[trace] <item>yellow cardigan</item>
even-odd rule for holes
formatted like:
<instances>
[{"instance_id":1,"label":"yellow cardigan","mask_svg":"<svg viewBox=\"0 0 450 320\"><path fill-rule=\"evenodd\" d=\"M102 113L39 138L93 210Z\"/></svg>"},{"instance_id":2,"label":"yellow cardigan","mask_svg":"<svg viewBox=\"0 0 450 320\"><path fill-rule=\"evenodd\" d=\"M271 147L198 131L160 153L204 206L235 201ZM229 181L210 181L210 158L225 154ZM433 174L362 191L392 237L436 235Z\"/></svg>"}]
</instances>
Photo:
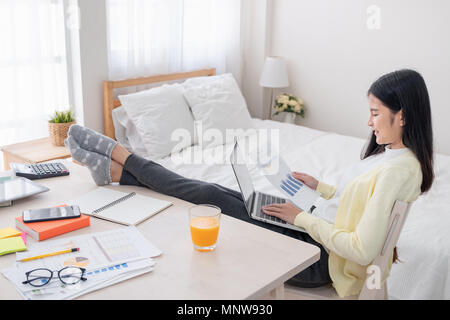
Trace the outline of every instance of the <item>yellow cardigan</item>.
<instances>
[{"instance_id":1,"label":"yellow cardigan","mask_svg":"<svg viewBox=\"0 0 450 320\"><path fill-rule=\"evenodd\" d=\"M329 252L329 272L335 289L340 297L355 295L360 293L367 275L366 269L379 253L383 245L391 211L396 200L411 202L417 199L421 192L422 174L419 161L411 151L406 152L381 164L374 169L355 178L347 184L340 198L334 225L322 219L305 212L301 212L296 216L294 224L304 228L312 238L323 245ZM331 199L337 191L335 187L319 182L317 189L325 199ZM392 264L392 258L389 264L389 271ZM387 278L386 274L383 281Z\"/></svg>"}]
</instances>

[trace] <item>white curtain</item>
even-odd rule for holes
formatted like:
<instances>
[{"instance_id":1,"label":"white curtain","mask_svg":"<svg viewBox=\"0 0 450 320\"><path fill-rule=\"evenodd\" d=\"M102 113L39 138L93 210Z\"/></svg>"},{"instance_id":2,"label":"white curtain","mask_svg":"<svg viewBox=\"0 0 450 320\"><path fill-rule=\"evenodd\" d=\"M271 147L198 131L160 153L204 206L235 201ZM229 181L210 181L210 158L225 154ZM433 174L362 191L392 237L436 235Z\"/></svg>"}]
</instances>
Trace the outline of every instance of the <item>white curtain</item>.
<instances>
[{"instance_id":1,"label":"white curtain","mask_svg":"<svg viewBox=\"0 0 450 320\"><path fill-rule=\"evenodd\" d=\"M215 67L218 74L228 72L232 72L239 83L241 76L240 26L240 0L107 0L109 65L110 79L115 80L166 73L176 72Z\"/></svg>"},{"instance_id":2,"label":"white curtain","mask_svg":"<svg viewBox=\"0 0 450 320\"><path fill-rule=\"evenodd\" d=\"M0 0L0 115L0 146L7 144L48 136L47 121L50 115L56 110L69 109L69 103L64 22L64 8L62 0Z\"/></svg>"}]
</instances>

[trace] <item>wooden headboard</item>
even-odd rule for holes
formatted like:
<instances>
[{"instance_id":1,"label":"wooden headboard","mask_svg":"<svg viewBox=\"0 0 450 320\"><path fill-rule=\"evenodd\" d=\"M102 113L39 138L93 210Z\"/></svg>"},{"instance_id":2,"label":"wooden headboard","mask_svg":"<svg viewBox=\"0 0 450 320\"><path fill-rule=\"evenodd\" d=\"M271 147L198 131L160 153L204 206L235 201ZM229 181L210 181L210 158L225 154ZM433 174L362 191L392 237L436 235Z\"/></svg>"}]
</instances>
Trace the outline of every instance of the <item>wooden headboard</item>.
<instances>
[{"instance_id":1,"label":"wooden headboard","mask_svg":"<svg viewBox=\"0 0 450 320\"><path fill-rule=\"evenodd\" d=\"M117 81L103 81L104 105L104 119L105 135L114 139L115 139L115 131L112 116L112 111L122 105L118 99L114 99L114 89L129 87L154 83L160 83L169 81L180 80L194 77L207 76L212 76L216 75L216 71L215 67L210 69L205 69L188 72L175 73L169 74L158 75L147 77L128 79Z\"/></svg>"}]
</instances>

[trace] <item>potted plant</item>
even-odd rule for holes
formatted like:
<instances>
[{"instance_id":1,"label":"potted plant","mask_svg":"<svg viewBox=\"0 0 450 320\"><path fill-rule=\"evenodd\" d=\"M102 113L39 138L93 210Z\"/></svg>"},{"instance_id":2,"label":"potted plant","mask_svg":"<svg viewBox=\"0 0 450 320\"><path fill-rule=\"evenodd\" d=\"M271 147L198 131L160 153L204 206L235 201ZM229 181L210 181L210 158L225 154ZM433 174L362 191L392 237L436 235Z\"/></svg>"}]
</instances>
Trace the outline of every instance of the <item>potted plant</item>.
<instances>
[{"instance_id":1,"label":"potted plant","mask_svg":"<svg viewBox=\"0 0 450 320\"><path fill-rule=\"evenodd\" d=\"M65 111L55 111L54 115L51 118L48 123L49 132L52 144L56 146L64 146L64 141L67 137L68 130L71 125L76 123L75 119L71 110Z\"/></svg>"},{"instance_id":2,"label":"potted plant","mask_svg":"<svg viewBox=\"0 0 450 320\"><path fill-rule=\"evenodd\" d=\"M295 96L287 93L283 93L276 98L274 107L275 111L274 116L282 112L286 112L285 122L295 124L295 119L297 115L304 117L305 115L305 107L303 101Z\"/></svg>"}]
</instances>

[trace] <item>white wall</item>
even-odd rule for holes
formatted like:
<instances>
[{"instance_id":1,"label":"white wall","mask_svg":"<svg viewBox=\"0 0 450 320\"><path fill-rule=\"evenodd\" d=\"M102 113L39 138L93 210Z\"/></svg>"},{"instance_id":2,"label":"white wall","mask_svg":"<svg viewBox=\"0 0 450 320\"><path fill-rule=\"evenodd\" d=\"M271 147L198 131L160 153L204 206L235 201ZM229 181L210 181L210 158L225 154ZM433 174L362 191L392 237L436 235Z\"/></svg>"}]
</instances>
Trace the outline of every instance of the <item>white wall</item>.
<instances>
[{"instance_id":1,"label":"white wall","mask_svg":"<svg viewBox=\"0 0 450 320\"><path fill-rule=\"evenodd\" d=\"M103 81L108 79L107 33L106 14L106 4L105 0L78 0L80 11L80 33L79 37L80 45L81 75L82 83L83 103L84 125L97 131L104 132L103 101Z\"/></svg>"},{"instance_id":2,"label":"white wall","mask_svg":"<svg viewBox=\"0 0 450 320\"><path fill-rule=\"evenodd\" d=\"M383 74L401 68L411 68L421 72L427 84L431 101L436 151L450 155L450 108L447 97L450 85L450 1L444 0L315 0L273 0L271 15L272 27L267 30L265 38L257 31L257 38L271 39L266 55L275 55L284 57L288 63L291 86L285 90L303 98L308 109L306 119L298 119L297 123L313 128L364 138L368 137L370 132L367 126L368 112L366 93L371 83ZM262 92L250 88L254 88L262 68L259 54L255 54L256 59L251 59L252 52L260 49L255 47L246 54L245 70L253 70L254 77L248 77L243 84L244 93L254 116L262 115ZM365 12L370 5L377 5L380 9L380 28L372 30L367 28L367 20L374 16ZM265 14L266 6L253 6L253 18ZM245 34L246 38L253 38L253 34Z\"/></svg>"},{"instance_id":3,"label":"white wall","mask_svg":"<svg viewBox=\"0 0 450 320\"><path fill-rule=\"evenodd\" d=\"M272 0L242 0L241 25L242 61L243 73L242 71L241 89L249 108L250 113L253 117L264 118L268 117L268 107L264 98L265 91L259 85L259 79L261 71L263 67L265 58L269 53L271 43L270 38L271 25L268 19L272 18L271 9ZM266 104L265 108L261 107Z\"/></svg>"}]
</instances>

